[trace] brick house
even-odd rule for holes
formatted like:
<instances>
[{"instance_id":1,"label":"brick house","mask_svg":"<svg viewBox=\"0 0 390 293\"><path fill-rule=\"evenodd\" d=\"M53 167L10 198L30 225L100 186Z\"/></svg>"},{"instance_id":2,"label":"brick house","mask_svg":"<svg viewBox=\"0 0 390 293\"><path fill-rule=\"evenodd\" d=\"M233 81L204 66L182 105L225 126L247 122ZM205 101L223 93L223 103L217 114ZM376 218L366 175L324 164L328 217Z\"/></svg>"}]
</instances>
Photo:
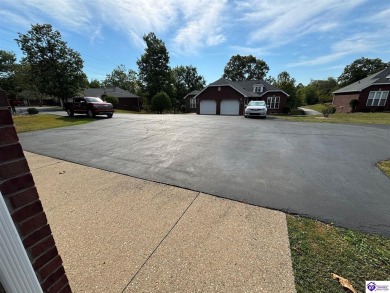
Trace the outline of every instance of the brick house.
<instances>
[{"instance_id":1,"label":"brick house","mask_svg":"<svg viewBox=\"0 0 390 293\"><path fill-rule=\"evenodd\" d=\"M140 111L141 102L141 98L134 94L122 89L118 87L106 87L104 88L88 88L84 90L84 96L96 97L100 97L106 95L114 96L118 98L119 102L116 108L121 109L127 110Z\"/></svg>"},{"instance_id":2,"label":"brick house","mask_svg":"<svg viewBox=\"0 0 390 293\"><path fill-rule=\"evenodd\" d=\"M359 102L355 110L358 111L370 112L381 111L390 111L390 99L388 99L390 88L390 67L374 74L333 92L334 95L333 100L333 105L336 109L336 113L345 113L350 112L349 102L356 98Z\"/></svg>"},{"instance_id":3,"label":"brick house","mask_svg":"<svg viewBox=\"0 0 390 293\"><path fill-rule=\"evenodd\" d=\"M197 106L196 110L196 114L222 115L243 115L245 105L249 103L252 100L262 100L266 102L268 110L268 113L283 113L283 110L286 105L289 95L283 91L262 80L231 81L222 78L210 84L197 95L195 97Z\"/></svg>"},{"instance_id":4,"label":"brick house","mask_svg":"<svg viewBox=\"0 0 390 293\"><path fill-rule=\"evenodd\" d=\"M187 94L183 99L185 104L186 110L186 112L196 112L196 99L194 99L195 96L201 92L199 90L195 90Z\"/></svg>"},{"instance_id":5,"label":"brick house","mask_svg":"<svg viewBox=\"0 0 390 293\"><path fill-rule=\"evenodd\" d=\"M9 110L5 92L0 88L0 292L56 292L67 293L71 291L62 261L56 246L54 238L44 210L29 167L16 133L13 119Z\"/></svg>"}]
</instances>

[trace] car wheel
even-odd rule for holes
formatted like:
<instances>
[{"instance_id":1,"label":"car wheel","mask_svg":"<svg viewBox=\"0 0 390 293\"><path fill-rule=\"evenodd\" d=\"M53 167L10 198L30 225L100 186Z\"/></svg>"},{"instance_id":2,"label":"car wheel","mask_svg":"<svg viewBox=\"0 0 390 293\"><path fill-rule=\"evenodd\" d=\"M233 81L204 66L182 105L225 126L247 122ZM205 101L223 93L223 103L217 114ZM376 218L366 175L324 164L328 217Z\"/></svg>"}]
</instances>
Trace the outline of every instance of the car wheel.
<instances>
[{"instance_id":1,"label":"car wheel","mask_svg":"<svg viewBox=\"0 0 390 293\"><path fill-rule=\"evenodd\" d=\"M74 116L74 112L72 110L68 109L67 112L67 113L69 117L73 117Z\"/></svg>"},{"instance_id":2,"label":"car wheel","mask_svg":"<svg viewBox=\"0 0 390 293\"><path fill-rule=\"evenodd\" d=\"M108 118L112 118L113 116L113 114L107 114L107 116Z\"/></svg>"},{"instance_id":3,"label":"car wheel","mask_svg":"<svg viewBox=\"0 0 390 293\"><path fill-rule=\"evenodd\" d=\"M89 110L87 111L87 115L89 118L93 118L94 116L94 115L92 111L93 110Z\"/></svg>"}]
</instances>

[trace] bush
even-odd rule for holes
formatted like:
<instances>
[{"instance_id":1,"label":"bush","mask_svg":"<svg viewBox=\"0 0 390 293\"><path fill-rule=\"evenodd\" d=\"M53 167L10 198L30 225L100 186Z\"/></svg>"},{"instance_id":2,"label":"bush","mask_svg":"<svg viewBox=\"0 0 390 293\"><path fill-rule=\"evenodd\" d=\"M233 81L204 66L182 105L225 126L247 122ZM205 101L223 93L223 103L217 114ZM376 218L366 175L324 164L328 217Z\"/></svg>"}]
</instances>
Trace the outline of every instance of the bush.
<instances>
[{"instance_id":1,"label":"bush","mask_svg":"<svg viewBox=\"0 0 390 293\"><path fill-rule=\"evenodd\" d=\"M329 117L329 115L335 113L336 109L335 107L329 105L325 105L325 106L321 111L324 117Z\"/></svg>"},{"instance_id":2,"label":"bush","mask_svg":"<svg viewBox=\"0 0 390 293\"><path fill-rule=\"evenodd\" d=\"M181 107L181 111L182 113L186 113L187 110L185 105L182 105Z\"/></svg>"},{"instance_id":3,"label":"bush","mask_svg":"<svg viewBox=\"0 0 390 293\"><path fill-rule=\"evenodd\" d=\"M37 114L39 113L38 109L34 108L27 108L27 113L32 115Z\"/></svg>"},{"instance_id":4,"label":"bush","mask_svg":"<svg viewBox=\"0 0 390 293\"><path fill-rule=\"evenodd\" d=\"M291 112L291 107L289 106L284 106L283 111L284 114L290 114Z\"/></svg>"},{"instance_id":5,"label":"bush","mask_svg":"<svg viewBox=\"0 0 390 293\"><path fill-rule=\"evenodd\" d=\"M112 104L115 109L116 107L119 103L119 101L117 97L109 95L106 95L102 96L102 99L107 102Z\"/></svg>"},{"instance_id":6,"label":"bush","mask_svg":"<svg viewBox=\"0 0 390 293\"><path fill-rule=\"evenodd\" d=\"M304 110L298 109L292 109L290 113L292 115L305 115L305 114Z\"/></svg>"},{"instance_id":7,"label":"bush","mask_svg":"<svg viewBox=\"0 0 390 293\"><path fill-rule=\"evenodd\" d=\"M166 110L167 110L171 108L171 101L168 95L164 92L159 92L152 98L151 103L151 110L161 114Z\"/></svg>"},{"instance_id":8,"label":"bush","mask_svg":"<svg viewBox=\"0 0 390 293\"><path fill-rule=\"evenodd\" d=\"M355 99L352 99L349 103L350 109L351 107L351 112L355 112L356 108L356 107L359 103L359 100Z\"/></svg>"}]
</instances>

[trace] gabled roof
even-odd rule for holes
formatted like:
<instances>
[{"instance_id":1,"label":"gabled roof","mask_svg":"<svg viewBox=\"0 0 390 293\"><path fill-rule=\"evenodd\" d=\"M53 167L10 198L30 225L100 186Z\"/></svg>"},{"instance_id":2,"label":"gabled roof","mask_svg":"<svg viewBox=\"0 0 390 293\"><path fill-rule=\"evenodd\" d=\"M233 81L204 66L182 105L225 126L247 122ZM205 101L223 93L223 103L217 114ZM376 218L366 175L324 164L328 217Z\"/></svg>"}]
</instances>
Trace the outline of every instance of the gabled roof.
<instances>
[{"instance_id":1,"label":"gabled roof","mask_svg":"<svg viewBox=\"0 0 390 293\"><path fill-rule=\"evenodd\" d=\"M368 87L372 85L378 84L390 84L390 67L389 67L385 69L369 76L349 85L333 92L335 94L339 93L354 92L359 92Z\"/></svg>"},{"instance_id":2,"label":"gabled roof","mask_svg":"<svg viewBox=\"0 0 390 293\"><path fill-rule=\"evenodd\" d=\"M139 98L138 96L132 93L122 89L118 87L107 87L105 88L88 88L84 90L84 96L88 96L101 97L103 94L108 95L114 96L118 98Z\"/></svg>"},{"instance_id":3,"label":"gabled roof","mask_svg":"<svg viewBox=\"0 0 390 293\"><path fill-rule=\"evenodd\" d=\"M195 96L201 92L200 90L193 90L193 91L187 94L183 99L185 99L189 96Z\"/></svg>"},{"instance_id":4,"label":"gabled roof","mask_svg":"<svg viewBox=\"0 0 390 293\"><path fill-rule=\"evenodd\" d=\"M213 86L211 87L220 86L229 86L233 88L237 91L241 93L244 97L260 97L267 93L268 92L282 92L288 96L290 96L282 90L277 88L274 86L263 80L251 80L237 81L233 81L222 78L220 78L220 79L208 85L208 87ZM260 84L264 86L263 91L264 92L254 92L253 90L255 85L260 85Z\"/></svg>"}]
</instances>

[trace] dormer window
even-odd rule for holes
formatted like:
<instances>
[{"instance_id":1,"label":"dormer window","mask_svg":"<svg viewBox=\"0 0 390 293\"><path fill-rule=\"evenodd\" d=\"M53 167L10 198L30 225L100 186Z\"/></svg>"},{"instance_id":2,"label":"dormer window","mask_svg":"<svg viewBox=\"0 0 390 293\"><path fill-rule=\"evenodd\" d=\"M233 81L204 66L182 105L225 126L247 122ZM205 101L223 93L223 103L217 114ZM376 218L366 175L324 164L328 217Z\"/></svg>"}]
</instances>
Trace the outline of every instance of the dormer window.
<instances>
[{"instance_id":1,"label":"dormer window","mask_svg":"<svg viewBox=\"0 0 390 293\"><path fill-rule=\"evenodd\" d=\"M253 92L262 93L264 89L264 86L261 84L255 84L253 88Z\"/></svg>"}]
</instances>

